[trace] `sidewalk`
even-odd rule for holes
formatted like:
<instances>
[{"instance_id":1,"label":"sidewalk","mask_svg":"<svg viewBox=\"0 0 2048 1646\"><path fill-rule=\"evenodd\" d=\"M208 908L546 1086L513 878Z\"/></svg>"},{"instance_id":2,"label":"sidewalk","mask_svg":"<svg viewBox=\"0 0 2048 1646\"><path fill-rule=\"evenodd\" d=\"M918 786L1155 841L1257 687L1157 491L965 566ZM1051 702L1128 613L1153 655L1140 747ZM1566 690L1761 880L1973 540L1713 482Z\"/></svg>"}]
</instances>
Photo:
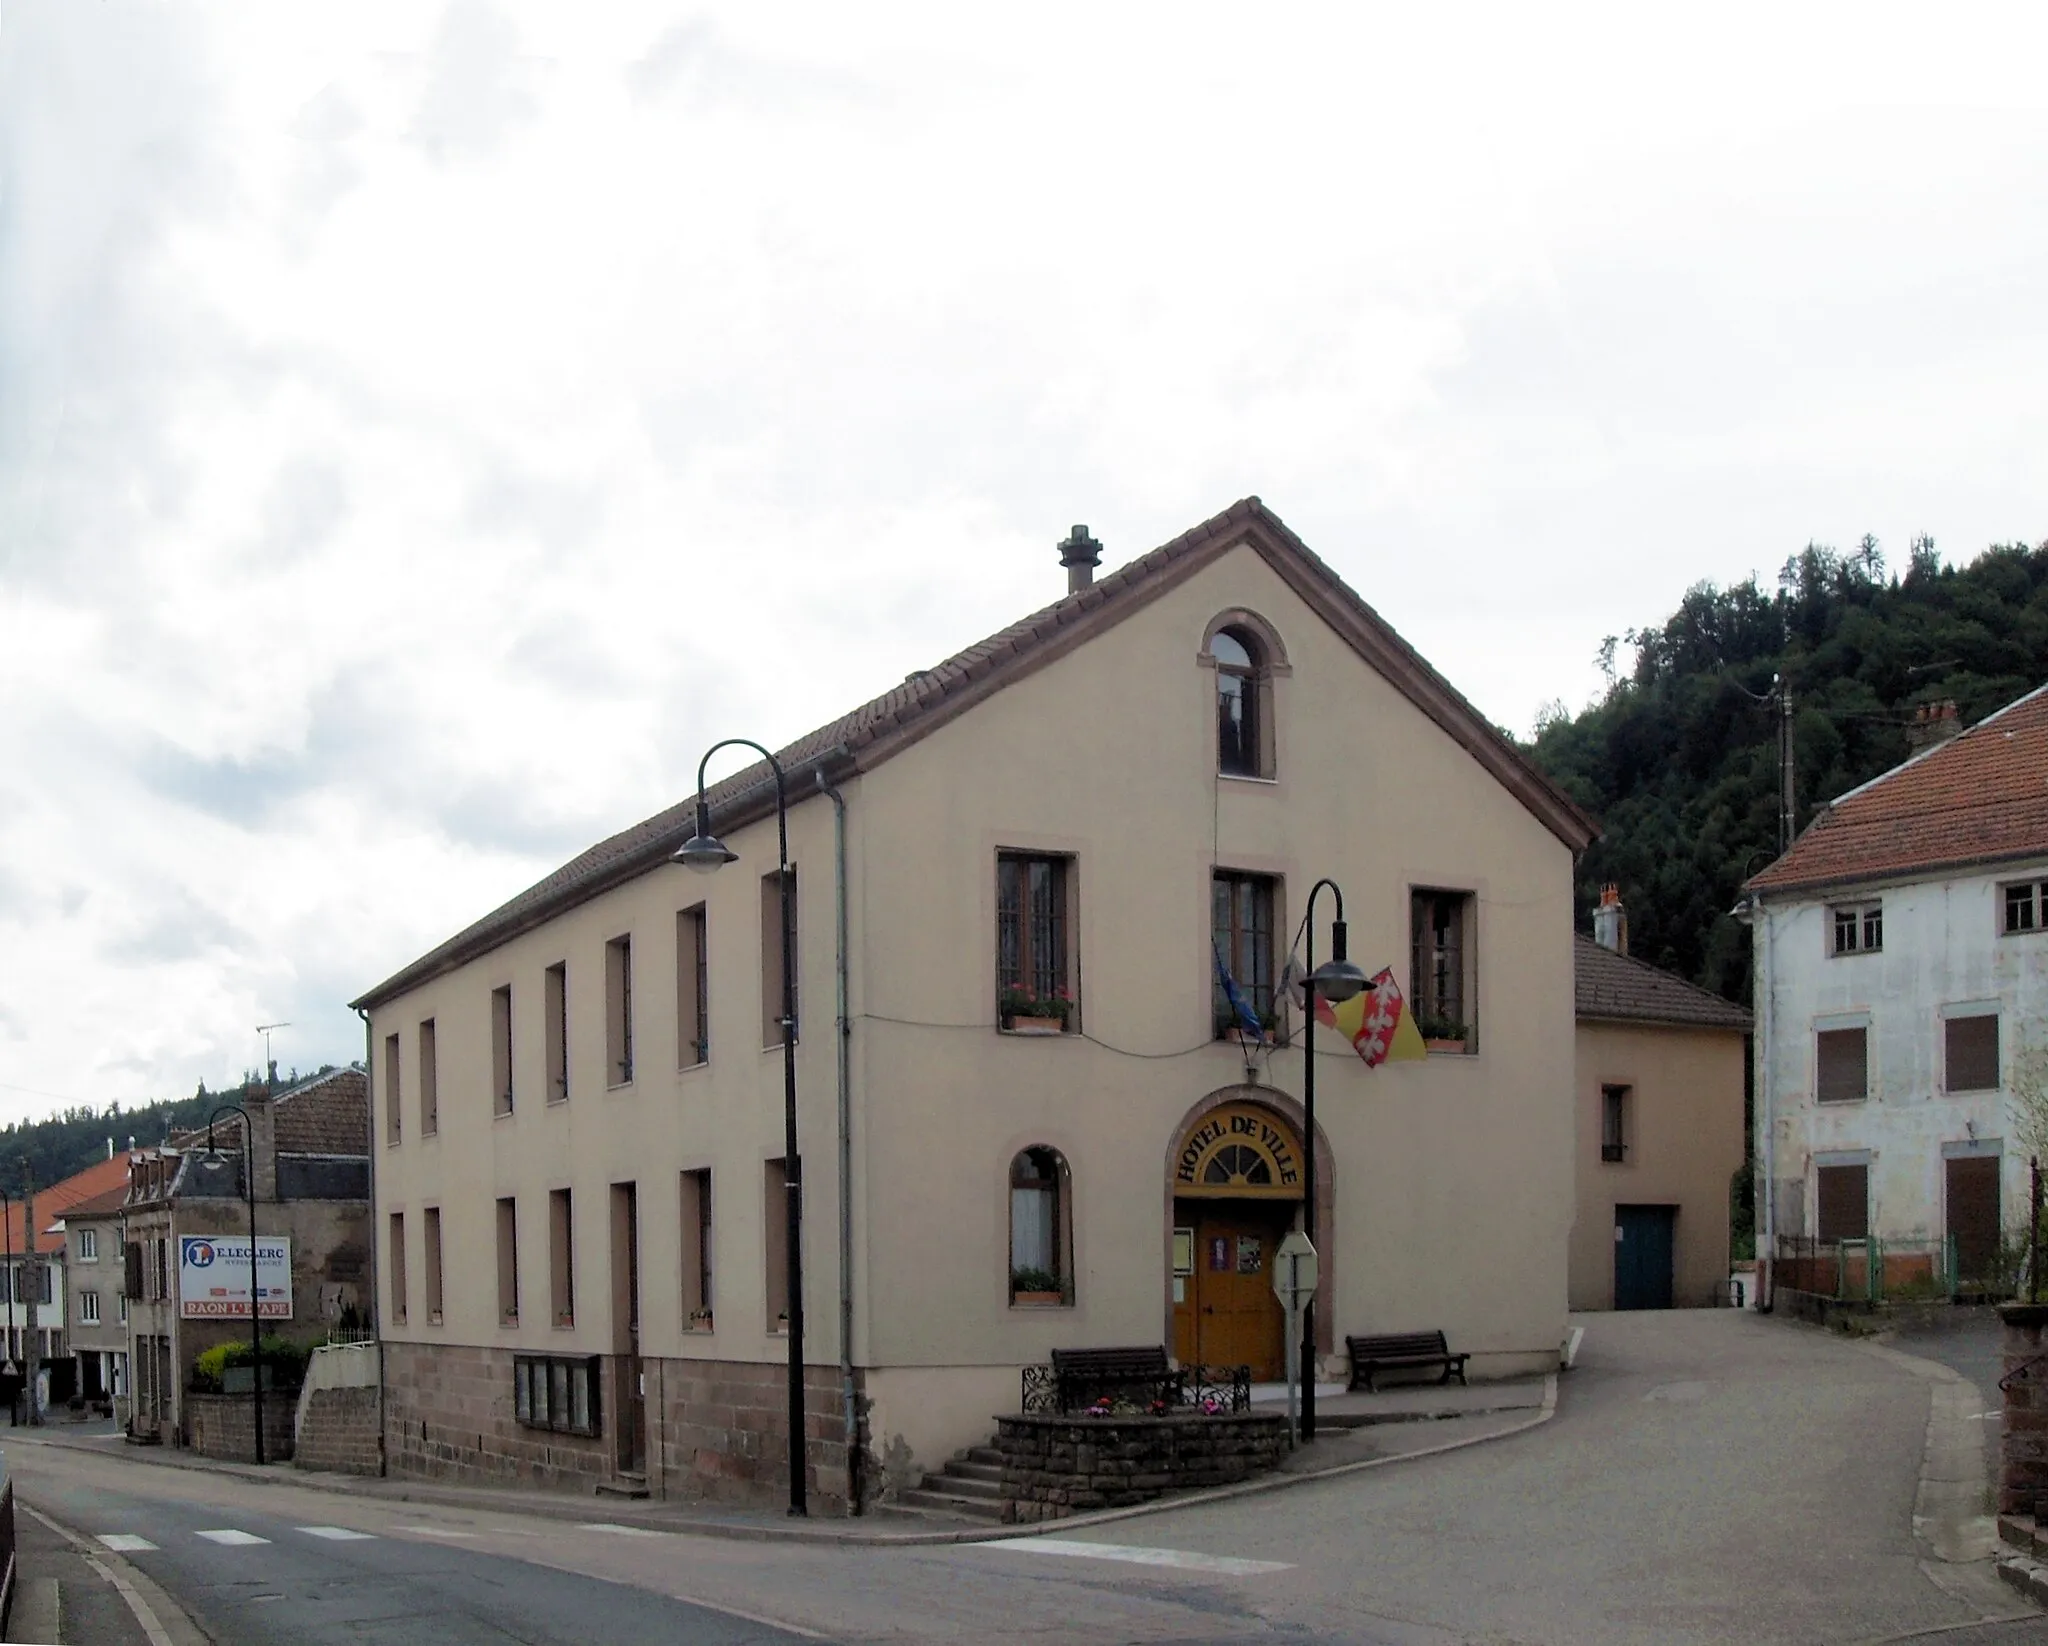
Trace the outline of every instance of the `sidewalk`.
<instances>
[{"instance_id":1,"label":"sidewalk","mask_svg":"<svg viewBox=\"0 0 2048 1646\"><path fill-rule=\"evenodd\" d=\"M1319 1438L1291 1453L1275 1472L1233 1486L1167 1494L1147 1504L1015 1527L882 1506L850 1519L793 1519L782 1513L679 1501L608 1499L518 1488L459 1485L411 1478L346 1476L298 1469L287 1463L262 1466L220 1461L170 1447L134 1447L102 1435L22 1430L11 1442L120 1457L144 1466L179 1468L359 1497L552 1519L581 1524L600 1522L681 1534L841 1545L916 1546L1032 1536L1272 1490L1309 1480L1455 1449L1514 1434L1546 1421L1556 1408L1556 1377L1458 1387L1416 1386L1352 1395L1336 1384L1317 1386ZM1279 1386L1256 1386L1254 1411L1285 1410L1285 1395Z\"/></svg>"},{"instance_id":2,"label":"sidewalk","mask_svg":"<svg viewBox=\"0 0 2048 1646\"><path fill-rule=\"evenodd\" d=\"M78 1646L149 1646L147 1635L112 1582L79 1550L16 1500L17 1586L3 1640L45 1646L60 1643Z\"/></svg>"}]
</instances>

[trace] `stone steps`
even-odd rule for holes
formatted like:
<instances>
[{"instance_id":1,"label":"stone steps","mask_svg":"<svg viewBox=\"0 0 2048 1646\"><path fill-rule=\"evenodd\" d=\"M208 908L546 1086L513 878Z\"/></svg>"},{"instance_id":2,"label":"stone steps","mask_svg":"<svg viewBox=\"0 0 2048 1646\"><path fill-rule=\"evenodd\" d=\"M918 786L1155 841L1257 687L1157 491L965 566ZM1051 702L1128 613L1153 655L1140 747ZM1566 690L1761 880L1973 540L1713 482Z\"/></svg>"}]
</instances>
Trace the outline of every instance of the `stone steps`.
<instances>
[{"instance_id":1,"label":"stone steps","mask_svg":"<svg viewBox=\"0 0 2048 1646\"><path fill-rule=\"evenodd\" d=\"M899 1494L897 1502L907 1508L965 1518L1001 1523L1004 1518L1001 1453L992 1446L983 1445L962 1449L936 1474L928 1475L920 1488Z\"/></svg>"}]
</instances>

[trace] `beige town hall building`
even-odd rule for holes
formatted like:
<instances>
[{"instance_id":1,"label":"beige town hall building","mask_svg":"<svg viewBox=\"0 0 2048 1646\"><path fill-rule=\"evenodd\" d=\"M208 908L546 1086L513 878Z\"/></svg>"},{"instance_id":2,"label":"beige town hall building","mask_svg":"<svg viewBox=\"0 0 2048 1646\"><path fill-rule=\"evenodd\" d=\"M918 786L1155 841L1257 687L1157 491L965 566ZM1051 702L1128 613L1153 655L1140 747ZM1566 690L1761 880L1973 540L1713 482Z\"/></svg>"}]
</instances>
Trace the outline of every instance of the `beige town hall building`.
<instances>
[{"instance_id":1,"label":"beige town hall building","mask_svg":"<svg viewBox=\"0 0 2048 1646\"><path fill-rule=\"evenodd\" d=\"M798 909L796 949L811 1492L827 1513L913 1483L1018 1406L1019 1371L1061 1346L1165 1344L1178 1357L1279 1375L1282 1324L1265 1265L1300 1213L1306 1162L1318 1173L1324 1352L1352 1333L1442 1328L1482 1378L1553 1367L1564 1332L1574 1195L1573 860L1593 825L1259 502L1250 499L1098 581L1084 530L1062 545L1068 595L783 750ZM713 827L740 859L711 877L669 863L694 824L688 801L595 847L368 993L388 1456L392 1470L777 1501L786 1472L780 936L773 787L759 764L711 790ZM1342 886L1353 960L1394 971L1437 1051L1371 1070L1332 1032L1318 1036L1317 1136L1304 1139L1299 1018L1289 1025L1281 969L1317 878ZM1295 1039L1270 1051L1233 1043L1215 979L1220 953L1255 1008ZM1317 904L1316 955L1329 957L1329 895Z\"/></svg>"}]
</instances>

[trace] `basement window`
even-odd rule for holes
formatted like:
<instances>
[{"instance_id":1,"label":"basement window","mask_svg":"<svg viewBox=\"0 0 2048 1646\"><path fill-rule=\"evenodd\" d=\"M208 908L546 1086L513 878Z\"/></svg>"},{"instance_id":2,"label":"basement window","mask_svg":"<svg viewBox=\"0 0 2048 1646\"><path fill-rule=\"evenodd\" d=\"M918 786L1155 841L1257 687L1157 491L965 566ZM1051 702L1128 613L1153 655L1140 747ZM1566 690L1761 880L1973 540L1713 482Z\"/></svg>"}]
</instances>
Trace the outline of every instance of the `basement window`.
<instances>
[{"instance_id":1,"label":"basement window","mask_svg":"<svg viewBox=\"0 0 2048 1646\"><path fill-rule=\"evenodd\" d=\"M589 1436L601 1434L599 1364L596 1356L514 1355L515 1420L524 1427Z\"/></svg>"}]
</instances>

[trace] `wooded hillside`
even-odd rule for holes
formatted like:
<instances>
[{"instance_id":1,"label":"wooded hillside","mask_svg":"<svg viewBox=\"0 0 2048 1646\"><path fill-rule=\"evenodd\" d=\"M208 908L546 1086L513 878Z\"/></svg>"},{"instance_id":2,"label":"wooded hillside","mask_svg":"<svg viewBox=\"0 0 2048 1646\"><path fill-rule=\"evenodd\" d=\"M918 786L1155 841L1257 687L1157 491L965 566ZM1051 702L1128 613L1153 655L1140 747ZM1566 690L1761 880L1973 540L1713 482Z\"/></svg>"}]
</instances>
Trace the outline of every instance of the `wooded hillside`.
<instances>
[{"instance_id":1,"label":"wooded hillside","mask_svg":"<svg viewBox=\"0 0 2048 1646\"><path fill-rule=\"evenodd\" d=\"M1779 774L1774 676L1783 674L1793 698L1798 827L1810 823L1818 806L1895 765L1909 754L1906 732L1917 706L1952 698L1966 726L2048 680L2048 546L1994 545L1963 568L1943 568L1929 540L1914 543L1903 575L1890 574L1875 538L1844 554L1815 544L1785 563L1773 592L1751 579L1727 589L1696 585L1666 622L1606 640L1600 655L1610 683L1602 700L1574 717L1559 707L1539 725L1531 754L1601 821L1605 832L1581 860L1577 890L1580 930L1602 884L1616 882L1627 905L1632 954L1745 1003L1749 986L1747 932L1730 914L1742 882L1777 856ZM1616 663L1625 646L1634 652L1626 671Z\"/></svg>"}]
</instances>

